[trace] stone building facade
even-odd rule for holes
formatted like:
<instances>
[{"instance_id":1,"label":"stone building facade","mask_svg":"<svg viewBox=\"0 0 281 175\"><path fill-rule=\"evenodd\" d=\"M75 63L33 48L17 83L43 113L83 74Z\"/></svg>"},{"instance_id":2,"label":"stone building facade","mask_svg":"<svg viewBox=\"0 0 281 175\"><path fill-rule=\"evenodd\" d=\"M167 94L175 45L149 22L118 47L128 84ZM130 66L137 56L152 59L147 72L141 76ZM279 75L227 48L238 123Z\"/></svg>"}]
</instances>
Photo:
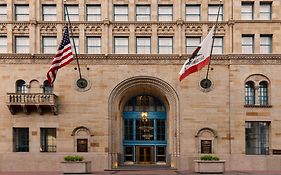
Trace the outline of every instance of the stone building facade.
<instances>
[{"instance_id":1,"label":"stone building facade","mask_svg":"<svg viewBox=\"0 0 281 175\"><path fill-rule=\"evenodd\" d=\"M88 160L92 161L92 170L101 170L117 168L123 166L146 164L151 165L163 165L180 170L194 170L194 160L205 154L215 155L226 161L226 170L281 170L281 121L280 117L281 103L280 79L281 61L280 49L281 29L281 2L277 0L243 0L223 0L214 45L214 54L211 61L209 76L211 87L205 88L200 85L201 80L206 77L207 67L189 76L180 83L178 72L185 61L215 23L220 0L70 0L66 2L72 23L71 27L78 53L82 76L87 82L86 87L80 88L76 85L79 77L76 61L59 70L53 89L46 82L46 73L62 37L65 21L63 0L0 0L0 71L1 75L0 96L0 171L59 171L63 156L77 154L82 155Z\"/></svg>"}]
</instances>

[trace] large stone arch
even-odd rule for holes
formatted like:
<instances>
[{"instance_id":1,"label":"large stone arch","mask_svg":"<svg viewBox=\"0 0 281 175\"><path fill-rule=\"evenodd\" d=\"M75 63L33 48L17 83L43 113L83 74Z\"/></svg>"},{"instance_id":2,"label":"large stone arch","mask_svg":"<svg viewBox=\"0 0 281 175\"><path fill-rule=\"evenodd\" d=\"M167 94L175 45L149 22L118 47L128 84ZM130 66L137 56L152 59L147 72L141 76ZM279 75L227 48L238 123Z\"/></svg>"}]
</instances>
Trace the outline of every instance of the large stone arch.
<instances>
[{"instance_id":1,"label":"large stone arch","mask_svg":"<svg viewBox=\"0 0 281 175\"><path fill-rule=\"evenodd\" d=\"M167 116L168 124L167 128L168 138L168 153L170 157L169 165L172 167L177 167L177 163L180 152L180 143L179 112L179 99L177 94L173 87L166 82L158 78L150 76L135 76L127 79L119 83L112 91L109 97L108 105L109 113L109 143L108 147L109 155L109 168L117 167L121 157L122 149L122 130L121 126L122 120L122 113L123 107L126 101L132 97L141 94L146 94L155 96L163 102L166 108L167 112Z\"/></svg>"}]
</instances>

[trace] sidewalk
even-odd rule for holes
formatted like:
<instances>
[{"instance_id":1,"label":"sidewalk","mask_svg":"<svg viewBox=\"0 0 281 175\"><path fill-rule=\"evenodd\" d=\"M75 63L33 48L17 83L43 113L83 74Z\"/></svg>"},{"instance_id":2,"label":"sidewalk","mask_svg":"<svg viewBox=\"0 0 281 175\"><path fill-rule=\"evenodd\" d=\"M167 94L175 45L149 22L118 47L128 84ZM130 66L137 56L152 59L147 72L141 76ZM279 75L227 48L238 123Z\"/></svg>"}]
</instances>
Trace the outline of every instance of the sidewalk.
<instances>
[{"instance_id":1,"label":"sidewalk","mask_svg":"<svg viewBox=\"0 0 281 175\"><path fill-rule=\"evenodd\" d=\"M187 171L167 170L148 170L132 171L128 170L122 171L117 170L119 171L107 171L93 172L90 174L95 175L112 175L110 174L119 175L200 175L200 174L192 172ZM228 175L281 175L281 171L233 171L229 172L226 172L223 174ZM61 172L0 172L0 175L63 175L63 173ZM77 175L75 174L68 174L71 175ZM207 175L209 174L204 174Z\"/></svg>"}]
</instances>

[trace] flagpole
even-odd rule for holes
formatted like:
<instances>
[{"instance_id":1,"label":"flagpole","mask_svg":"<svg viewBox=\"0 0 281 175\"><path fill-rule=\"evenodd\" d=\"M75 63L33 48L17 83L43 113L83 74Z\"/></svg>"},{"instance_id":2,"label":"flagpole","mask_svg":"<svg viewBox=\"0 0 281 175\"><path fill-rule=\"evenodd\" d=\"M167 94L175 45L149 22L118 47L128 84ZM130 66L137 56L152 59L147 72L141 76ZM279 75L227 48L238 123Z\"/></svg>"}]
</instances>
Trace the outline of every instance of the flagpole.
<instances>
[{"instance_id":1,"label":"flagpole","mask_svg":"<svg viewBox=\"0 0 281 175\"><path fill-rule=\"evenodd\" d=\"M80 66L77 52L75 43L73 35L73 32L71 28L71 24L68 11L67 7L64 3L64 7L68 21L68 26L70 27L68 27L70 30L72 40L74 48L76 60L78 66L78 70L80 79L82 79ZM65 4L67 0L64 0Z\"/></svg>"},{"instance_id":2,"label":"flagpole","mask_svg":"<svg viewBox=\"0 0 281 175\"><path fill-rule=\"evenodd\" d=\"M209 60L208 68L207 69L206 80L208 80L209 71L211 60L213 48L216 34L217 24L218 26L218 21L220 13L221 6L222 2L222 0L220 0L219 8L218 11L215 25L213 38L212 41L211 50Z\"/></svg>"}]
</instances>

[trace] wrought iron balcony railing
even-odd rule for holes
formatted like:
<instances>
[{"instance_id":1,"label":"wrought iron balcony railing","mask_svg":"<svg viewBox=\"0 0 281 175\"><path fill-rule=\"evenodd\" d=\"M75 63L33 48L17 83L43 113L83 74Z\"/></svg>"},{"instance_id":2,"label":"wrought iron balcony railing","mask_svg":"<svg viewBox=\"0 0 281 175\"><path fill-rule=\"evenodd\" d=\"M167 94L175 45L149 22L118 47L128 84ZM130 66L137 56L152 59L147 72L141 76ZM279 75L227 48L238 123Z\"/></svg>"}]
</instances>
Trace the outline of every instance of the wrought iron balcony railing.
<instances>
[{"instance_id":1,"label":"wrought iron balcony railing","mask_svg":"<svg viewBox=\"0 0 281 175\"><path fill-rule=\"evenodd\" d=\"M52 111L55 115L59 114L57 112L57 97L55 94L45 93L7 93L7 105L9 109L12 114L16 114L18 112L22 111L27 114L33 111L36 111L42 115L45 112Z\"/></svg>"}]
</instances>

